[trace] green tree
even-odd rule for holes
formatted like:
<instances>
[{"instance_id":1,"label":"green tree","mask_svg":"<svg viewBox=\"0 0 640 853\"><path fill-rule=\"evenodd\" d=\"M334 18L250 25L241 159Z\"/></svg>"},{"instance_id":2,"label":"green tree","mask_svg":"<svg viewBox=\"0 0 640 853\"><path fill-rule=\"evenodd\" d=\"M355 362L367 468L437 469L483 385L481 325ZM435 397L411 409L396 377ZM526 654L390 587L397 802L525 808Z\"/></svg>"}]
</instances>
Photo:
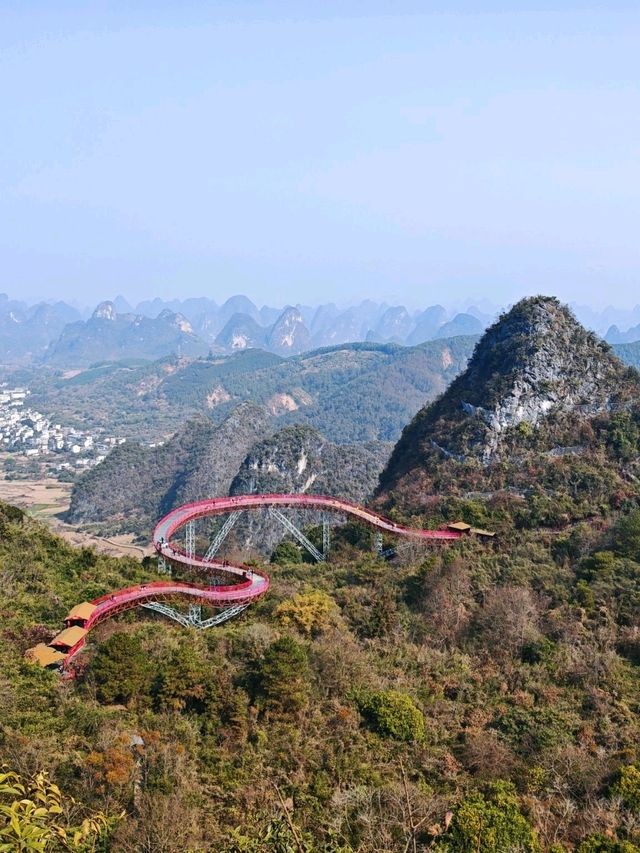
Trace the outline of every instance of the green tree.
<instances>
[{"instance_id":1,"label":"green tree","mask_svg":"<svg viewBox=\"0 0 640 853\"><path fill-rule=\"evenodd\" d=\"M521 812L514 786L510 782L499 781L492 784L485 793L477 792L471 794L461 802L455 810L449 829L436 848L437 853L504 853L517 850L523 853L539 853L541 848L534 830Z\"/></svg>"},{"instance_id":2,"label":"green tree","mask_svg":"<svg viewBox=\"0 0 640 853\"><path fill-rule=\"evenodd\" d=\"M638 443L640 439L640 434L637 423L632 418L629 412L617 412L612 415L609 429L608 444L616 456L624 461L628 461L636 456L638 451Z\"/></svg>"},{"instance_id":3,"label":"green tree","mask_svg":"<svg viewBox=\"0 0 640 853\"><path fill-rule=\"evenodd\" d=\"M640 562L640 509L637 509L620 519L614 531L615 552Z\"/></svg>"},{"instance_id":4,"label":"green tree","mask_svg":"<svg viewBox=\"0 0 640 853\"><path fill-rule=\"evenodd\" d=\"M115 634L101 645L91 665L91 673L96 685L98 698L104 703L127 703L148 693L151 685L151 670L145 650L137 637L126 634Z\"/></svg>"},{"instance_id":5,"label":"green tree","mask_svg":"<svg viewBox=\"0 0 640 853\"><path fill-rule=\"evenodd\" d=\"M595 834L589 836L581 842L577 849L576 853L640 853L640 847L630 842L606 837L600 834Z\"/></svg>"},{"instance_id":6,"label":"green tree","mask_svg":"<svg viewBox=\"0 0 640 853\"><path fill-rule=\"evenodd\" d=\"M306 704L309 692L307 655L303 646L290 637L283 637L270 644L266 649L258 670L258 681L259 705L269 714L288 716L297 714Z\"/></svg>"},{"instance_id":7,"label":"green tree","mask_svg":"<svg viewBox=\"0 0 640 853\"><path fill-rule=\"evenodd\" d=\"M420 741L424 739L425 733L425 725L423 715L410 696L392 689L383 691L375 691L363 690L356 692L356 702L361 714L371 728L383 737L387 737L402 741Z\"/></svg>"},{"instance_id":8,"label":"green tree","mask_svg":"<svg viewBox=\"0 0 640 853\"><path fill-rule=\"evenodd\" d=\"M170 710L204 712L211 702L213 681L211 668L191 645L183 644L173 652L162 668L154 689L155 697L159 710L164 711Z\"/></svg>"},{"instance_id":9,"label":"green tree","mask_svg":"<svg viewBox=\"0 0 640 853\"><path fill-rule=\"evenodd\" d=\"M294 565L302 562L302 556L300 548L294 543L288 540L282 540L276 547L272 553L270 561L272 563L284 566L289 565Z\"/></svg>"}]
</instances>

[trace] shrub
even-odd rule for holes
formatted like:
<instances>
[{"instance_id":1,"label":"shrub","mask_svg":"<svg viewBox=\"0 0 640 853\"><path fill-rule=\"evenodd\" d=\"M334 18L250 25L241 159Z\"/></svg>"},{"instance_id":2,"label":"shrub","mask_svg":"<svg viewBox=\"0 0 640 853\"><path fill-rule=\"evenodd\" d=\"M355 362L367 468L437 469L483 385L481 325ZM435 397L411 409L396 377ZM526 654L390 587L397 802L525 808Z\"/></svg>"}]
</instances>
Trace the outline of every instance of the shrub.
<instances>
[{"instance_id":1,"label":"shrub","mask_svg":"<svg viewBox=\"0 0 640 853\"><path fill-rule=\"evenodd\" d=\"M415 704L411 697L398 691L392 689L383 691L375 691L363 690L357 692L356 701L360 712L370 727L381 736L403 741L423 741L425 736L425 726L423 714Z\"/></svg>"},{"instance_id":2,"label":"shrub","mask_svg":"<svg viewBox=\"0 0 640 853\"><path fill-rule=\"evenodd\" d=\"M535 706L530 708L524 707L512 706L491 725L501 733L519 754L528 755L566 743L572 739L571 725L572 721L568 719L555 708L550 706Z\"/></svg>"},{"instance_id":3,"label":"shrub","mask_svg":"<svg viewBox=\"0 0 640 853\"><path fill-rule=\"evenodd\" d=\"M636 560L640 560L640 509L637 509L620 519L616 527L614 535L615 548L616 552L623 556Z\"/></svg>"},{"instance_id":4,"label":"shrub","mask_svg":"<svg viewBox=\"0 0 640 853\"><path fill-rule=\"evenodd\" d=\"M309 637L314 636L326 629L331 623L332 617L337 611L335 603L331 597L321 590L296 595L291 599L280 604L276 609L275 614L283 626L288 626L292 625L301 633Z\"/></svg>"},{"instance_id":5,"label":"shrub","mask_svg":"<svg viewBox=\"0 0 640 853\"><path fill-rule=\"evenodd\" d=\"M640 848L631 842L608 838L600 834L594 834L587 837L578 847L576 853L639 853Z\"/></svg>"},{"instance_id":6,"label":"shrub","mask_svg":"<svg viewBox=\"0 0 640 853\"><path fill-rule=\"evenodd\" d=\"M541 849L535 833L520 809L514 786L509 782L499 781L490 786L485 793L478 792L470 795L460 803L455 812L447 833L436 847L437 853L466 853L470 851L477 853L498 853L498 851L521 851L521 853L538 853Z\"/></svg>"},{"instance_id":7,"label":"shrub","mask_svg":"<svg viewBox=\"0 0 640 853\"><path fill-rule=\"evenodd\" d=\"M618 779L612 787L611 792L613 795L621 798L627 808L634 812L640 813L640 769L635 765L629 765L621 768Z\"/></svg>"}]
</instances>

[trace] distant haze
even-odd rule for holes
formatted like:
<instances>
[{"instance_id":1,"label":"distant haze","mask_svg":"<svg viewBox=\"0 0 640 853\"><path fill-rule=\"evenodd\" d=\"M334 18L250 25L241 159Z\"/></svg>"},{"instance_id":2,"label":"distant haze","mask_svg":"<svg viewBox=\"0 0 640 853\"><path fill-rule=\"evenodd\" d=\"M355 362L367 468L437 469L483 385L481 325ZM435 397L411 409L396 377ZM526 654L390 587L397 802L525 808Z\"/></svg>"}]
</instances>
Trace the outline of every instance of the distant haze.
<instances>
[{"instance_id":1,"label":"distant haze","mask_svg":"<svg viewBox=\"0 0 640 853\"><path fill-rule=\"evenodd\" d=\"M630 309L639 301L640 139L640 10L632 3L523 3L295 2L85 4L66 2L25 4L6 0L0 11L0 87L4 119L0 147L0 290L22 299L63 299L91 305L122 292L129 301L207 296L221 303L234 293L245 293L258 305L353 303L365 298L418 308L438 303L453 306L486 299L503 306L526 294L544 292L601 309L608 304Z\"/></svg>"}]
</instances>

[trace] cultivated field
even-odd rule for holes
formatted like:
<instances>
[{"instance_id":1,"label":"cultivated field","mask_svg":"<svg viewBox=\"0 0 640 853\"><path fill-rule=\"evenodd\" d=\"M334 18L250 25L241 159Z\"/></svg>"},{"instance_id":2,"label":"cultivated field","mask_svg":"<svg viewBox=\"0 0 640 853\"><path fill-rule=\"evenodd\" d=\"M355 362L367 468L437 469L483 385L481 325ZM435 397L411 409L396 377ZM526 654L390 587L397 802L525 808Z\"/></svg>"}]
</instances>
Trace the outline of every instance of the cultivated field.
<instances>
[{"instance_id":1,"label":"cultivated field","mask_svg":"<svg viewBox=\"0 0 640 853\"><path fill-rule=\"evenodd\" d=\"M117 556L125 555L141 557L153 553L151 547L134 544L132 536L122 535L106 538L76 528L64 522L60 517L69 507L71 485L50 480L17 481L0 479L0 500L15 505L25 510L33 517L47 524L49 528L75 546L91 546L102 552Z\"/></svg>"}]
</instances>

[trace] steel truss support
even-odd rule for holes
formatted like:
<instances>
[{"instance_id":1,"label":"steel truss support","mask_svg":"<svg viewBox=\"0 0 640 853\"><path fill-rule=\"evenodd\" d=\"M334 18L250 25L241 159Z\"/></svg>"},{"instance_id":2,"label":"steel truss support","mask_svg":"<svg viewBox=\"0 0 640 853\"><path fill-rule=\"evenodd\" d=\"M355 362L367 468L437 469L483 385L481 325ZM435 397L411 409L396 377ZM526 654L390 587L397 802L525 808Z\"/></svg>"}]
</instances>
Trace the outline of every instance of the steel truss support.
<instances>
[{"instance_id":1,"label":"steel truss support","mask_svg":"<svg viewBox=\"0 0 640 853\"><path fill-rule=\"evenodd\" d=\"M331 529L326 517L323 516L322 528L323 534L323 555L325 560L327 559L330 547Z\"/></svg>"},{"instance_id":2,"label":"steel truss support","mask_svg":"<svg viewBox=\"0 0 640 853\"><path fill-rule=\"evenodd\" d=\"M157 565L157 570L158 574L167 575L171 575L172 571L170 564L165 560L163 556L159 555Z\"/></svg>"},{"instance_id":3,"label":"steel truss support","mask_svg":"<svg viewBox=\"0 0 640 853\"><path fill-rule=\"evenodd\" d=\"M318 562L324 562L324 556L296 526L293 522L277 509L274 507L269 507L269 513L281 523L289 533L291 533L296 539L314 558Z\"/></svg>"},{"instance_id":4,"label":"steel truss support","mask_svg":"<svg viewBox=\"0 0 640 853\"><path fill-rule=\"evenodd\" d=\"M383 555L383 540L382 533L378 532L375 532L374 537L374 551L379 555Z\"/></svg>"},{"instance_id":5,"label":"steel truss support","mask_svg":"<svg viewBox=\"0 0 640 853\"><path fill-rule=\"evenodd\" d=\"M158 601L150 601L140 605L145 608L156 612L179 623L184 627L193 627L202 630L217 626L225 621L239 615L249 604L237 605L218 611L213 617L202 620L202 609L200 605L190 605L188 612L183 612Z\"/></svg>"},{"instance_id":6,"label":"steel truss support","mask_svg":"<svg viewBox=\"0 0 640 853\"><path fill-rule=\"evenodd\" d=\"M414 542L406 542L378 552L380 557L385 558L390 558L396 556L400 552L407 550L412 547L417 543Z\"/></svg>"},{"instance_id":7,"label":"steel truss support","mask_svg":"<svg viewBox=\"0 0 640 853\"><path fill-rule=\"evenodd\" d=\"M236 523L242 511L233 511L227 518L211 542L204 557L204 561L211 561L217 552L227 536Z\"/></svg>"},{"instance_id":8,"label":"steel truss support","mask_svg":"<svg viewBox=\"0 0 640 853\"><path fill-rule=\"evenodd\" d=\"M195 521L190 519L185 526L185 551L188 557L193 558L195 555Z\"/></svg>"}]
</instances>

